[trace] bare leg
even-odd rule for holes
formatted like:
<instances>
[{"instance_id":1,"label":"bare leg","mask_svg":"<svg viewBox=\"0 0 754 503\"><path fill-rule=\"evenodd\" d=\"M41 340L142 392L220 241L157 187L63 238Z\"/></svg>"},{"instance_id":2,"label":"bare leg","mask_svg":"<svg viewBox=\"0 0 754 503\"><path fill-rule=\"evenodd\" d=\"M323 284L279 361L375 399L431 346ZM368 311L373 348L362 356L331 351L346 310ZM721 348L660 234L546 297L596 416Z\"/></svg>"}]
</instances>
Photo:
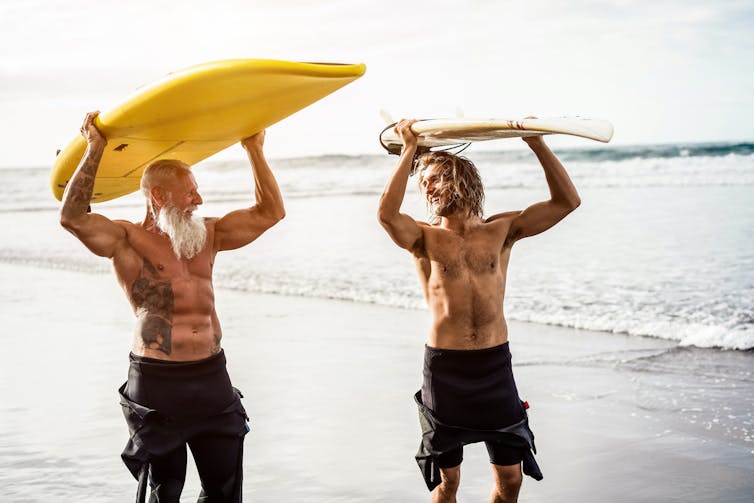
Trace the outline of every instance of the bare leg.
<instances>
[{"instance_id":1,"label":"bare leg","mask_svg":"<svg viewBox=\"0 0 754 503\"><path fill-rule=\"evenodd\" d=\"M456 503L456 494L460 481L460 464L450 468L441 468L440 470L442 483L436 487L432 493L431 503Z\"/></svg>"},{"instance_id":2,"label":"bare leg","mask_svg":"<svg viewBox=\"0 0 754 503\"><path fill-rule=\"evenodd\" d=\"M491 464L495 480L495 485L490 496L490 503L516 503L518 498L519 491L522 483L523 476L521 470L521 463L515 465L503 466Z\"/></svg>"}]
</instances>

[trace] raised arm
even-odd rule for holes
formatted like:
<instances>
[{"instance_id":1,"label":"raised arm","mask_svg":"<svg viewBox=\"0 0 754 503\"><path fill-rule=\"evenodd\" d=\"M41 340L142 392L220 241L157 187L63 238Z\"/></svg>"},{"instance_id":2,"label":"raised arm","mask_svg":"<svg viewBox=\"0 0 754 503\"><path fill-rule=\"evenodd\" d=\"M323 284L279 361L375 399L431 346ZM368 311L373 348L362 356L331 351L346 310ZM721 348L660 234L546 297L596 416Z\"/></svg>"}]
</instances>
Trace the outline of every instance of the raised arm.
<instances>
[{"instance_id":1,"label":"raised arm","mask_svg":"<svg viewBox=\"0 0 754 503\"><path fill-rule=\"evenodd\" d=\"M417 148L417 139L410 127L416 120L402 120L394 127L404 145L397 165L381 197L378 212L378 218L380 223L397 245L414 253L421 242L423 234L422 230L418 223L408 215L400 212L408 181L414 156Z\"/></svg>"},{"instance_id":2,"label":"raised arm","mask_svg":"<svg viewBox=\"0 0 754 503\"><path fill-rule=\"evenodd\" d=\"M234 211L219 219L215 227L215 249L219 251L235 249L246 245L253 241L268 229L284 218L285 211L281 192L263 153L263 147L265 131L260 132L241 141L241 145L246 151L254 174L256 204L249 208Z\"/></svg>"},{"instance_id":3,"label":"raised arm","mask_svg":"<svg viewBox=\"0 0 754 503\"><path fill-rule=\"evenodd\" d=\"M126 232L122 226L101 215L88 212L90 201L92 196L95 178L107 141L94 124L94 120L100 112L89 112L81 128L81 133L87 141L87 149L81 162L72 177L65 191L60 216L60 224L74 235L91 251L97 255L109 258L113 257L119 245L125 244Z\"/></svg>"},{"instance_id":4,"label":"raised arm","mask_svg":"<svg viewBox=\"0 0 754 503\"><path fill-rule=\"evenodd\" d=\"M506 244L511 244L519 239L538 234L552 227L580 205L580 197L564 167L545 143L542 136L525 137L523 139L535 154L542 165L551 195L550 200L536 203L530 206L513 217Z\"/></svg>"}]
</instances>

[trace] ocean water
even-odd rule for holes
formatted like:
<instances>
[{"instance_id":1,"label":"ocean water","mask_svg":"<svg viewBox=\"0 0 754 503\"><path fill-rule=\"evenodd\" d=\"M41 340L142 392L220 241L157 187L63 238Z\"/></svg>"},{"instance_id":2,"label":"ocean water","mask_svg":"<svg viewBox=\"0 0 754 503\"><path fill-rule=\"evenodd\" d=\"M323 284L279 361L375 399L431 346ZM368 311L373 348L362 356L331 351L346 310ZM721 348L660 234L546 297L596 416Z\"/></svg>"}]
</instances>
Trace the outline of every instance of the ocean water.
<instances>
[{"instance_id":1,"label":"ocean water","mask_svg":"<svg viewBox=\"0 0 754 503\"><path fill-rule=\"evenodd\" d=\"M518 387L529 401L547 482L525 486L521 501L624 501L642 494L647 501L750 501L754 447L754 144L674 145L557 150L582 195L582 206L549 232L516 243L511 260L506 303L507 318L552 326L510 324ZM286 198L287 218L246 249L219 254L215 268L218 303L234 383L244 391L252 422L245 463L246 491L253 501L420 501L428 498L412 460L419 434L411 394L420 383L421 334L413 332L427 317L411 257L392 243L376 221L377 200L397 158L379 155L270 160ZM1 338L8 357L0 368L0 484L6 501L131 501L135 485L117 457L127 438L114 389L125 379L131 314L115 284L108 262L91 254L57 224L59 206L48 189L48 167L0 169L0 263L6 264L0 296L0 315L8 329ZM486 214L522 208L549 197L543 174L530 152L474 152L464 153L477 163L486 184ZM253 202L251 170L240 161L202 164L194 170L205 202L199 214L215 217ZM484 449L469 449L461 495L464 501L484 501L490 487ZM141 219L145 210L141 197L136 194L94 207L111 218ZM405 199L405 210L420 219L426 211L412 181ZM353 445L343 438L358 438L370 456L367 464L352 462ZM199 487L191 467L183 500L192 501ZM375 328L367 338L343 328L366 323ZM314 298L303 308L280 294ZM300 456L318 461L290 469L290 461ZM339 325L333 336L322 332L329 323Z\"/></svg>"},{"instance_id":2,"label":"ocean water","mask_svg":"<svg viewBox=\"0 0 754 503\"><path fill-rule=\"evenodd\" d=\"M559 225L544 234L516 243L510 267L505 313L508 319L674 340L682 345L737 350L754 349L754 143L657 145L556 150L582 195L582 206ZM409 255L394 246L375 219L377 201L396 157L366 155L312 157L271 161L286 200L289 217L243 254L222 254L216 274L216 286L238 290L348 300L422 309L424 304ZM48 167L0 169L0 219L10 231L0 243L0 261L102 273L110 266L90 254L56 225L58 202L51 197L47 182ZM486 215L521 208L548 197L544 175L530 151L477 152L464 152L478 165L486 186ZM199 214L213 217L252 202L250 171L243 161L202 164L194 170L205 202ZM141 195L135 194L94 208L113 218L140 219L144 213ZM411 180L404 208L418 219L427 215Z\"/></svg>"}]
</instances>

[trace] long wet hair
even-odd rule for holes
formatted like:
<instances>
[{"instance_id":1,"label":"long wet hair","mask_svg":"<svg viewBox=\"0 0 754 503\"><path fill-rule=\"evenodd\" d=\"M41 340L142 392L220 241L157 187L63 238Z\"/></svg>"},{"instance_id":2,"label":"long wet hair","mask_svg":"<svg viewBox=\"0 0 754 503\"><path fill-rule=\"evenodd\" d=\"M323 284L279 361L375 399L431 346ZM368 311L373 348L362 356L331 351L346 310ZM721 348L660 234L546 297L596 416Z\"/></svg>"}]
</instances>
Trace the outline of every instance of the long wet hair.
<instances>
[{"instance_id":1,"label":"long wet hair","mask_svg":"<svg viewBox=\"0 0 754 503\"><path fill-rule=\"evenodd\" d=\"M467 158L442 151L422 153L416 160L416 172L418 176L419 188L422 194L426 196L423 186L424 176L429 167L439 165L443 168L440 174L441 183L450 185L450 202L449 206L452 212L462 209L467 209L467 216L475 215L481 218L483 214L484 192L482 181L478 171L474 164ZM431 202L427 201L428 209L430 213L430 222L435 223L439 221L441 216L437 214L437 209Z\"/></svg>"}]
</instances>

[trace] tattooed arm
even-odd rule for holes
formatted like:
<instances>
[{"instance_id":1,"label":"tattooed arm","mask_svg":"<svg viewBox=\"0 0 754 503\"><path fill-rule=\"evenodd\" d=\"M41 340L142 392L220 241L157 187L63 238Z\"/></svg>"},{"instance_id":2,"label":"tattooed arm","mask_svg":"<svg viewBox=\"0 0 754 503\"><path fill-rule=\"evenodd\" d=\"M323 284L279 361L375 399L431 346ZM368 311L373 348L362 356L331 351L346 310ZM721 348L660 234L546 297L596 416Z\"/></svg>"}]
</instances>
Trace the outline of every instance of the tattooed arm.
<instances>
[{"instance_id":1,"label":"tattooed arm","mask_svg":"<svg viewBox=\"0 0 754 503\"><path fill-rule=\"evenodd\" d=\"M96 173L106 145L107 141L93 123L99 112L89 112L81 128L81 133L87 141L88 146L84 156L68 185L64 194L60 220L61 225L74 235L96 255L112 258L119 246L126 242L126 230L120 225L99 214L87 213L93 190Z\"/></svg>"}]
</instances>

